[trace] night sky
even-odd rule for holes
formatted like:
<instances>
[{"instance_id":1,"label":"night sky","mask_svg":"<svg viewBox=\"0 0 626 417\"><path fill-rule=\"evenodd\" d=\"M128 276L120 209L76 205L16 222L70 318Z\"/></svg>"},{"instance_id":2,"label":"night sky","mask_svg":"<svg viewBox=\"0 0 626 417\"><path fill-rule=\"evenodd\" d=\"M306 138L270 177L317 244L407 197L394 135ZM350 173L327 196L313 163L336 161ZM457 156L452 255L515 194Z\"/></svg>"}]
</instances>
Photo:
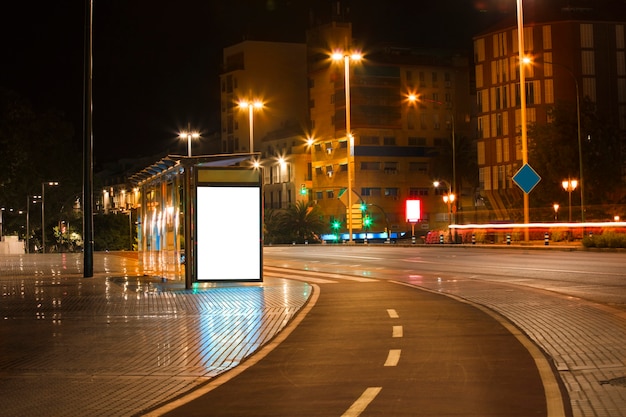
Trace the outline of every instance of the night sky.
<instances>
[{"instance_id":1,"label":"night sky","mask_svg":"<svg viewBox=\"0 0 626 417\"><path fill-rule=\"evenodd\" d=\"M270 41L303 41L311 18L324 20L330 13L332 1L326 0L183 0L160 2L144 0L94 0L94 151L96 163L162 153L177 144L176 133L188 124L206 133L219 131L219 74L223 48L246 39ZM34 2L6 1L0 5L0 37L2 44L0 63L0 85L15 91L30 101L37 111L52 108L61 110L75 127L77 143L82 143L84 0L35 0ZM515 12L515 0L384 0L352 0L349 7L354 36L365 45L391 41L413 46L471 48L471 36L507 12ZM183 143L178 152L185 152Z\"/></svg>"}]
</instances>

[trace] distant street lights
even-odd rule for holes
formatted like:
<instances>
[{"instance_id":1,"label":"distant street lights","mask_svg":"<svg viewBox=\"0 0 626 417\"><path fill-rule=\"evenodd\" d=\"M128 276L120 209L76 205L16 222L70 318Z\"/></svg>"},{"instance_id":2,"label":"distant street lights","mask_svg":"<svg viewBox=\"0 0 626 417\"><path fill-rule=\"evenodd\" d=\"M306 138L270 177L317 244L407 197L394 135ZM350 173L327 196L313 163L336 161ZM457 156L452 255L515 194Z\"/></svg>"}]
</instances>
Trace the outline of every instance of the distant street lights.
<instances>
[{"instance_id":1,"label":"distant street lights","mask_svg":"<svg viewBox=\"0 0 626 417\"><path fill-rule=\"evenodd\" d=\"M27 200L26 223L26 234L25 238L26 254L30 253L30 248L29 244L30 240L30 207L31 201L33 204L41 201L42 196L38 195L33 195L35 196L27 196Z\"/></svg>"},{"instance_id":2,"label":"distant street lights","mask_svg":"<svg viewBox=\"0 0 626 417\"><path fill-rule=\"evenodd\" d=\"M448 187L448 193L443 195L443 199L444 203L448 205L448 219L449 233L450 239L452 242L452 235L450 226L454 223L453 217L454 215L452 211L452 206L457 196L452 192L451 184L446 181L440 180L442 181L434 181L433 184L437 189L441 183L445 183ZM456 237L456 231L455 234Z\"/></svg>"},{"instance_id":3,"label":"distant street lights","mask_svg":"<svg viewBox=\"0 0 626 417\"><path fill-rule=\"evenodd\" d=\"M560 207L558 203L554 203L553 205L554 213L554 220L557 221L558 221L558 213L559 207Z\"/></svg>"},{"instance_id":4,"label":"distant street lights","mask_svg":"<svg viewBox=\"0 0 626 417\"><path fill-rule=\"evenodd\" d=\"M331 58L335 61L344 60L344 79L345 103L346 123L345 121L346 138L348 142L347 157L348 191L348 214L347 218L348 228L348 242L352 244L353 240L352 207L352 175L351 168L353 156L354 140L351 130L350 91L350 62L354 61L358 62L362 59L362 55L358 52L346 53L342 51L336 51L332 53Z\"/></svg>"},{"instance_id":5,"label":"distant street lights","mask_svg":"<svg viewBox=\"0 0 626 417\"><path fill-rule=\"evenodd\" d=\"M191 157L192 155L191 142L191 138L196 139L200 137L200 133L193 131L192 132L188 124L188 130L180 133L179 136L180 139L186 139L187 141L188 153L188 157Z\"/></svg>"},{"instance_id":6,"label":"distant street lights","mask_svg":"<svg viewBox=\"0 0 626 417\"><path fill-rule=\"evenodd\" d=\"M42 224L42 254L45 253L45 186L57 186L60 184L57 182L42 182L41 187L42 192L41 193L42 208L41 212Z\"/></svg>"},{"instance_id":7,"label":"distant street lights","mask_svg":"<svg viewBox=\"0 0 626 417\"><path fill-rule=\"evenodd\" d=\"M262 101L256 99L251 101L245 100L240 100L239 105L240 109L245 110L247 109L249 114L249 152L251 155L254 151L254 142L253 138L254 138L253 134L254 128L253 130L254 119L253 115L255 110L262 109L263 105Z\"/></svg>"},{"instance_id":8,"label":"distant street lights","mask_svg":"<svg viewBox=\"0 0 626 417\"><path fill-rule=\"evenodd\" d=\"M572 192L576 189L578 185L578 181L575 179L568 179L562 181L562 186L564 190L568 192L569 196L569 221L571 224L572 220Z\"/></svg>"}]
</instances>

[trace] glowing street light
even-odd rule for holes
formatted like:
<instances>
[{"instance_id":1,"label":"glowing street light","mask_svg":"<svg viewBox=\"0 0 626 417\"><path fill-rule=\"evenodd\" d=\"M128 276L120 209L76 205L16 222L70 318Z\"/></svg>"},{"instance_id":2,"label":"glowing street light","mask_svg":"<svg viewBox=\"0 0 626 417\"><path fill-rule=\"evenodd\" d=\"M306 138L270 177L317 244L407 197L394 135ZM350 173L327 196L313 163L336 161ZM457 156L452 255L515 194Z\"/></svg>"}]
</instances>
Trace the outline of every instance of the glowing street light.
<instances>
[{"instance_id":1,"label":"glowing street light","mask_svg":"<svg viewBox=\"0 0 626 417\"><path fill-rule=\"evenodd\" d=\"M351 131L350 120L351 115L350 108L350 62L353 61L359 62L362 58L362 56L359 52L345 53L341 51L336 51L332 53L331 58L335 61L344 60L344 79L345 101L346 123L345 127L346 133L346 137L348 141L347 169L348 179L348 212L351 214L348 216L348 242L353 243L353 228L351 211L352 209L352 175L351 168L353 155L354 139Z\"/></svg>"},{"instance_id":2,"label":"glowing street light","mask_svg":"<svg viewBox=\"0 0 626 417\"><path fill-rule=\"evenodd\" d=\"M443 195L443 199L444 203L448 205L448 221L450 240L451 238L451 230L450 226L454 223L453 219L452 206L456 198L455 194L452 191L451 184L443 180L439 181L434 181L433 184L436 188L444 182L448 187L448 193Z\"/></svg>"},{"instance_id":3,"label":"glowing street light","mask_svg":"<svg viewBox=\"0 0 626 417\"><path fill-rule=\"evenodd\" d=\"M568 192L569 196L569 221L571 224L572 220L572 192L576 189L578 185L578 181L575 179L568 179L562 181L562 186L564 190Z\"/></svg>"},{"instance_id":4,"label":"glowing street light","mask_svg":"<svg viewBox=\"0 0 626 417\"><path fill-rule=\"evenodd\" d=\"M189 125L188 126L188 130L180 133L179 136L180 139L186 139L187 141L188 153L188 157L192 157L191 142L191 138L196 139L200 137L200 133L193 131L191 131Z\"/></svg>"},{"instance_id":5,"label":"glowing street light","mask_svg":"<svg viewBox=\"0 0 626 417\"><path fill-rule=\"evenodd\" d=\"M42 182L41 187L42 190L41 195L42 206L41 207L42 231L42 253L45 253L45 186L57 186L60 184L57 182Z\"/></svg>"},{"instance_id":6,"label":"glowing street light","mask_svg":"<svg viewBox=\"0 0 626 417\"><path fill-rule=\"evenodd\" d=\"M33 195L35 196L27 196L27 200L26 223L26 234L25 238L26 254L30 253L29 243L30 241L30 204L33 203L33 204L41 201L41 196L37 195Z\"/></svg>"},{"instance_id":7,"label":"glowing street light","mask_svg":"<svg viewBox=\"0 0 626 417\"><path fill-rule=\"evenodd\" d=\"M262 101L256 99L251 101L243 100L239 101L239 108L243 110L248 110L249 114L249 151L251 154L254 152L253 129L253 114L255 109L260 109L264 107Z\"/></svg>"},{"instance_id":8,"label":"glowing street light","mask_svg":"<svg viewBox=\"0 0 626 417\"><path fill-rule=\"evenodd\" d=\"M560 207L558 203L554 203L553 205L554 213L555 213L554 218L555 221L558 221L558 213L559 207Z\"/></svg>"}]
</instances>

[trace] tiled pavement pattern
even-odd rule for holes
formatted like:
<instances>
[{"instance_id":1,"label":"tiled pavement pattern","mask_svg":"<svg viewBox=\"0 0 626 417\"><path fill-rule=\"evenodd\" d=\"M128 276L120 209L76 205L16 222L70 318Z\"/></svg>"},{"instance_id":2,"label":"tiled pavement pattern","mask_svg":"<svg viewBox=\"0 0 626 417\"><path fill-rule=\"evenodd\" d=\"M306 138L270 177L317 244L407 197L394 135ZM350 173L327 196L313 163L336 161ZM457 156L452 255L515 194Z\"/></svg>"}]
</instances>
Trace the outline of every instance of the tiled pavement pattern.
<instances>
[{"instance_id":1,"label":"tiled pavement pattern","mask_svg":"<svg viewBox=\"0 0 626 417\"><path fill-rule=\"evenodd\" d=\"M443 279L428 279L423 277L412 284L435 291L456 296L487 307L506 317L525 333L550 356L569 393L574 417L626 417L626 311L566 297L548 296L540 291L503 285L492 282L486 284L482 281L459 278Z\"/></svg>"},{"instance_id":2,"label":"tiled pavement pattern","mask_svg":"<svg viewBox=\"0 0 626 417\"><path fill-rule=\"evenodd\" d=\"M82 278L82 255L44 255L0 256L0 416L130 416L183 393L236 365L281 330L306 301L311 292L308 284L269 278L264 283L234 286L203 284L201 288L186 291L180 282L170 283L140 275L136 260L114 255L96 254L94 258L94 278Z\"/></svg>"}]
</instances>

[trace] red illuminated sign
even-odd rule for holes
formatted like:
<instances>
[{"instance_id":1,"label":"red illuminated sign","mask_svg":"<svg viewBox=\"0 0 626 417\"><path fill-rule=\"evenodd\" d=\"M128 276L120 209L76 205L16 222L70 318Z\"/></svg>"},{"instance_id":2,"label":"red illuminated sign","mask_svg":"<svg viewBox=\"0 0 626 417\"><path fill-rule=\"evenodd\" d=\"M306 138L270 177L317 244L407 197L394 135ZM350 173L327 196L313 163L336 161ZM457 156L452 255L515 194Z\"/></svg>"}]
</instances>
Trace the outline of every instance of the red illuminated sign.
<instances>
[{"instance_id":1,"label":"red illuminated sign","mask_svg":"<svg viewBox=\"0 0 626 417\"><path fill-rule=\"evenodd\" d=\"M410 200L406 200L406 221L410 223L418 223L421 218L421 200L417 199Z\"/></svg>"}]
</instances>

